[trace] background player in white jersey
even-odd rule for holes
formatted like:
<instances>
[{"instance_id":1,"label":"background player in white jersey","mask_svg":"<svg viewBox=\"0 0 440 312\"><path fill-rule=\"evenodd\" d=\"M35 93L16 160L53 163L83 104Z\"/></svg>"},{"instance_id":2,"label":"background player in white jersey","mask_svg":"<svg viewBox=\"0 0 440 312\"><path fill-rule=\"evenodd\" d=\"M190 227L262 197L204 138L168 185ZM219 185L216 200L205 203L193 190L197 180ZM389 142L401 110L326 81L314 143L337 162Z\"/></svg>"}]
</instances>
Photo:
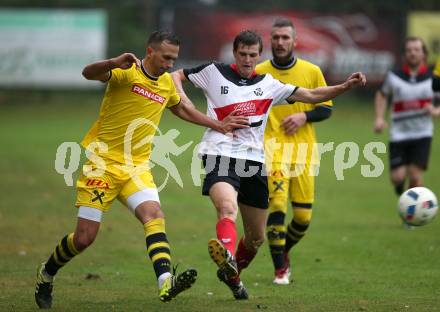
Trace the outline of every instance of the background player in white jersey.
<instances>
[{"instance_id":1,"label":"background player in white jersey","mask_svg":"<svg viewBox=\"0 0 440 312\"><path fill-rule=\"evenodd\" d=\"M437 59L433 73L433 79L432 88L434 92L440 92L440 57L437 58L439 59Z\"/></svg>"},{"instance_id":2,"label":"background player in white jersey","mask_svg":"<svg viewBox=\"0 0 440 312\"><path fill-rule=\"evenodd\" d=\"M431 73L426 64L426 60L428 52L423 40L417 37L410 37L405 40L404 49L404 63L402 67L388 72L385 80L380 90L375 95L375 118L374 131L379 134L387 125L384 117L388 98L391 103L389 157L391 176L391 181L398 196L406 189L405 182L409 180L408 188L423 185L423 171L427 169L433 132L433 124L431 116L436 111L432 109L433 93L431 88L432 82Z\"/></svg>"},{"instance_id":3,"label":"background player in white jersey","mask_svg":"<svg viewBox=\"0 0 440 312\"><path fill-rule=\"evenodd\" d=\"M255 256L259 247L264 241L267 216L268 198L267 177L264 166L264 131L270 106L282 103L300 101L310 103L320 103L338 95L356 86L365 84L365 76L361 73L352 74L343 84L330 87L323 87L311 90L281 83L270 75L259 75L254 71L262 50L262 38L253 31L245 30L236 36L233 45L235 64L210 63L191 69L178 70L172 74L178 91L184 101L189 101L182 87L182 81L188 80L204 91L208 104L208 116L220 120L230 113L249 117L249 128L236 130L232 135L225 135L214 130L206 131L199 150L207 173L204 182L202 191L203 195L209 195L217 211L217 222L216 227L217 239L211 239L207 245L211 257L218 266L217 277L231 289L236 299L247 299L248 295L239 276L242 269L246 268ZM239 243L235 254L235 248L237 236L235 224L239 207L242 216L244 236Z\"/></svg>"},{"instance_id":4,"label":"background player in white jersey","mask_svg":"<svg viewBox=\"0 0 440 312\"><path fill-rule=\"evenodd\" d=\"M317 170L319 165L319 159L313 151L316 143L316 137L313 123L325 120L330 117L332 110L332 102L328 101L315 106L307 103L296 102L294 106L287 103L273 107L270 112L265 132L266 152L266 162L270 170L268 174L269 200L269 214L267 224L267 236L273 264L275 269L275 277L273 281L276 284L285 285L290 283L290 263L288 255L290 250L303 238L310 224L312 215L312 207L314 200L314 174ZM275 78L284 83L289 83L300 87L311 88L326 86L325 80L319 67L295 56L294 51L296 44L296 30L290 19L280 18L273 23L271 34L271 46L273 58L257 65L256 70L259 74L269 73ZM292 219L286 228L285 222L289 198L293 209ZM298 146L306 146L307 150L299 152ZM271 152L271 146L277 143L277 148Z\"/></svg>"},{"instance_id":5,"label":"background player in white jersey","mask_svg":"<svg viewBox=\"0 0 440 312\"><path fill-rule=\"evenodd\" d=\"M50 308L52 303L53 278L62 267L92 244L99 231L102 216L116 198L129 208L141 223L144 229L147 253L151 260L158 282L160 300L169 301L195 282L197 272L193 269L186 270L177 276L171 275L171 263L170 248L165 230L164 214L161 209L158 192L147 164L151 153L152 141L144 142L146 137L154 137L164 109L168 108L179 117L197 124L213 127L218 131L225 133L235 128L248 127L239 123L246 122L245 118L229 116L222 121L211 119L191 106L181 102L170 76L166 71L172 67L178 55L180 42L174 35L168 32L157 31L152 33L147 43L145 58L141 61L131 53L126 53L114 58L93 63L84 68L83 75L86 79L108 82L102 103L99 117L82 142L86 149L90 143L105 143L107 148L93 151L94 159L100 158L102 172L98 174L96 163L87 162L77 182L77 200L78 214L75 232L66 235L57 246L46 262L38 268L35 294L36 303L41 308ZM129 143L134 147L131 151L131 162L127 163L125 144ZM135 121L141 121L131 134L131 141L127 142L126 135ZM87 167L97 173L92 173Z\"/></svg>"}]
</instances>

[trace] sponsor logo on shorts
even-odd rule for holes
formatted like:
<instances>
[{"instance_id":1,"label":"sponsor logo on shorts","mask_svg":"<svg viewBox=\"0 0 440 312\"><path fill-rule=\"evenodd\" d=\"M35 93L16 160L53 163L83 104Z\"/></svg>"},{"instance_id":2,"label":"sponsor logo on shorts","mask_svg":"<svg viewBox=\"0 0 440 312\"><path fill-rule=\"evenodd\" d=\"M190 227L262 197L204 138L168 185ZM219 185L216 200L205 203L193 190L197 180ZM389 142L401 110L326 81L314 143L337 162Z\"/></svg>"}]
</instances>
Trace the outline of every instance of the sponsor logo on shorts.
<instances>
[{"instance_id":1,"label":"sponsor logo on shorts","mask_svg":"<svg viewBox=\"0 0 440 312\"><path fill-rule=\"evenodd\" d=\"M281 191L279 192L283 192L284 190L283 186L284 182L285 181L278 181L280 182L274 181L273 180L273 184L275 187L274 192Z\"/></svg>"},{"instance_id":2,"label":"sponsor logo on shorts","mask_svg":"<svg viewBox=\"0 0 440 312\"><path fill-rule=\"evenodd\" d=\"M143 87L137 85L133 85L132 89L131 91L144 97L152 100L158 103L163 104L165 101L167 99Z\"/></svg>"},{"instance_id":3,"label":"sponsor logo on shorts","mask_svg":"<svg viewBox=\"0 0 440 312\"><path fill-rule=\"evenodd\" d=\"M92 202L96 202L95 201L99 200L99 201L101 205L103 204L103 200L102 199L105 195L105 193L103 192L98 191L100 190L94 190L93 193L96 197L92 198Z\"/></svg>"},{"instance_id":4,"label":"sponsor logo on shorts","mask_svg":"<svg viewBox=\"0 0 440 312\"><path fill-rule=\"evenodd\" d=\"M106 182L102 180L98 179L88 179L86 183L86 186L93 186L97 188L100 188L109 189L109 184Z\"/></svg>"}]
</instances>

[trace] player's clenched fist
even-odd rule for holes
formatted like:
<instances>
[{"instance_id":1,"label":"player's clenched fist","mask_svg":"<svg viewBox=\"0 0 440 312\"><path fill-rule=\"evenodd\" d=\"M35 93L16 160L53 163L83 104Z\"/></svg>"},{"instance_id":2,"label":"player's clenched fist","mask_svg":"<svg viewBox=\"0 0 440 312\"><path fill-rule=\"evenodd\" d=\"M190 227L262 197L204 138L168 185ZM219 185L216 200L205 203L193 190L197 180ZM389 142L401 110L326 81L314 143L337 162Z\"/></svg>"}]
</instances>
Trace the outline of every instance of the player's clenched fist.
<instances>
[{"instance_id":1,"label":"player's clenched fist","mask_svg":"<svg viewBox=\"0 0 440 312\"><path fill-rule=\"evenodd\" d=\"M365 86L366 82L366 76L361 72L355 72L357 73L352 73L347 79L345 83L348 88L352 88L358 86Z\"/></svg>"},{"instance_id":2,"label":"player's clenched fist","mask_svg":"<svg viewBox=\"0 0 440 312\"><path fill-rule=\"evenodd\" d=\"M116 68L127 69L131 68L132 64L135 63L137 67L140 67L141 63L141 61L132 53L124 53L119 56L111 59L111 61L115 67Z\"/></svg>"}]
</instances>

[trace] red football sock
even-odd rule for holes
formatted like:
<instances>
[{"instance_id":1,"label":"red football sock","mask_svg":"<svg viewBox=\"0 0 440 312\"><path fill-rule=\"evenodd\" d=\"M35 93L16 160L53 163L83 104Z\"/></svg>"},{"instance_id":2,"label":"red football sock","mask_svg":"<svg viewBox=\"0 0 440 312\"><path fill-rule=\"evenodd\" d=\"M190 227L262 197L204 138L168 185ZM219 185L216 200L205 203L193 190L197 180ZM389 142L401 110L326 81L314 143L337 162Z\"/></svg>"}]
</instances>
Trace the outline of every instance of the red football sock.
<instances>
[{"instance_id":1,"label":"red football sock","mask_svg":"<svg viewBox=\"0 0 440 312\"><path fill-rule=\"evenodd\" d=\"M237 265L239 274L243 269L247 268L250 263L254 258L258 251L254 250L250 250L245 247L244 243L243 238L241 238L237 248L236 257Z\"/></svg>"},{"instance_id":2,"label":"red football sock","mask_svg":"<svg viewBox=\"0 0 440 312\"><path fill-rule=\"evenodd\" d=\"M223 218L217 222L216 229L217 237L222 243L225 247L226 249L230 251L232 255L235 255L235 247L237 238L237 234L235 222L232 220L228 218Z\"/></svg>"}]
</instances>

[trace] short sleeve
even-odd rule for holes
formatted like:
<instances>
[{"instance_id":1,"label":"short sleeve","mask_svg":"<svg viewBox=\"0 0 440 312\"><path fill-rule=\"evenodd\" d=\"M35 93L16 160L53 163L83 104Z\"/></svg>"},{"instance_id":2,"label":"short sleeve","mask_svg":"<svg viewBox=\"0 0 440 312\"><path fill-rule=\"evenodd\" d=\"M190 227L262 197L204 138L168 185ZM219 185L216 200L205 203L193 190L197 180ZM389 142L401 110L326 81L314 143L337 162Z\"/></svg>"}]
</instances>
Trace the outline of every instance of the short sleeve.
<instances>
[{"instance_id":1,"label":"short sleeve","mask_svg":"<svg viewBox=\"0 0 440 312\"><path fill-rule=\"evenodd\" d=\"M390 96L392 92L391 81L391 76L390 72L388 72L380 90L381 93L386 96Z\"/></svg>"},{"instance_id":2,"label":"short sleeve","mask_svg":"<svg viewBox=\"0 0 440 312\"><path fill-rule=\"evenodd\" d=\"M120 84L120 85L129 83L131 80L131 72L136 69L136 64L132 64L134 65L129 69L125 69L117 68L111 70L111 76L109 80L110 83L115 84Z\"/></svg>"},{"instance_id":3,"label":"short sleeve","mask_svg":"<svg viewBox=\"0 0 440 312\"><path fill-rule=\"evenodd\" d=\"M282 104L286 102L287 98L291 96L298 88L299 87L289 84L285 84L276 79L273 78L270 74L266 74L267 78L272 80L270 89L271 88L273 96L273 105Z\"/></svg>"},{"instance_id":4,"label":"short sleeve","mask_svg":"<svg viewBox=\"0 0 440 312\"><path fill-rule=\"evenodd\" d=\"M208 84L210 77L210 73L214 66L212 62L208 63L192 68L182 70L184 74L187 79L193 83L195 87L203 89L207 89Z\"/></svg>"},{"instance_id":5,"label":"short sleeve","mask_svg":"<svg viewBox=\"0 0 440 312\"><path fill-rule=\"evenodd\" d=\"M171 107L176 105L180 103L181 99L178 93L172 80L173 79L170 79L171 81L170 96L166 107Z\"/></svg>"}]
</instances>

